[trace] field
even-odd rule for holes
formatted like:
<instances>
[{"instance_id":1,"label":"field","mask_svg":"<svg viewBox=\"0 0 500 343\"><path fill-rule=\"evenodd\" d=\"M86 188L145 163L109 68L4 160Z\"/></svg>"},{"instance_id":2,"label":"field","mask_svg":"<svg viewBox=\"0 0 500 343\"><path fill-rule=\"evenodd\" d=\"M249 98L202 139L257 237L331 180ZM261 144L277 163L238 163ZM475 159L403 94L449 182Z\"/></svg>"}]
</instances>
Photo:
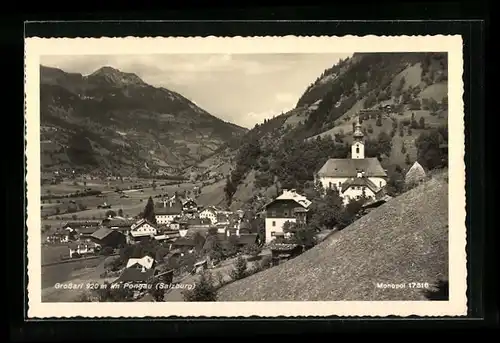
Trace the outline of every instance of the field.
<instances>
[{"instance_id":1,"label":"field","mask_svg":"<svg viewBox=\"0 0 500 343\"><path fill-rule=\"evenodd\" d=\"M41 251L41 264L43 265L45 264L57 262L61 260L61 255L68 255L69 253L68 245L66 244L60 244L62 245L58 245L42 246Z\"/></svg>"},{"instance_id":2,"label":"field","mask_svg":"<svg viewBox=\"0 0 500 343\"><path fill-rule=\"evenodd\" d=\"M104 218L105 214L109 209L98 209L97 206L106 203L111 206L111 210L117 212L122 209L124 216L135 216L144 209L147 200L150 196L154 198L159 195L166 194L172 195L176 192L191 191L195 185L190 183L176 184L169 184L165 181L161 180L156 181L156 189L151 186L151 180L123 181L125 182L115 181L112 182L92 180L84 183L84 181L65 181L56 185L42 185L42 195L48 194L62 196L78 192L83 192L86 188L102 191L101 195L96 195L48 200L44 200L41 205L41 211L44 224L55 224L62 220L67 220L75 217L79 219L95 219ZM126 196L116 192L117 186ZM143 187L138 189L129 189L138 186Z\"/></svg>"},{"instance_id":3,"label":"field","mask_svg":"<svg viewBox=\"0 0 500 343\"><path fill-rule=\"evenodd\" d=\"M42 267L42 281L42 288L53 287L56 283L60 282L64 282L72 279L72 274L77 272L81 273L82 270L90 269L94 268L100 264L105 258L105 257L98 258L89 260L82 260L68 263L64 263L48 266Z\"/></svg>"}]
</instances>

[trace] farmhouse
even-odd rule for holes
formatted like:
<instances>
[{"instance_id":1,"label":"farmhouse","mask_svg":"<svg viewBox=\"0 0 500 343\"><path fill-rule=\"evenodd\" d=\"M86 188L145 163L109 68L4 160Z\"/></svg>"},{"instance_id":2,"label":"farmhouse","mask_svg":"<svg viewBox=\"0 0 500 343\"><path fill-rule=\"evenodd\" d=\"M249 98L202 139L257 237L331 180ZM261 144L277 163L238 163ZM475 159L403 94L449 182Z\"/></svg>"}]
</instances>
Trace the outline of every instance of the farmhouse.
<instances>
[{"instance_id":1,"label":"farmhouse","mask_svg":"<svg viewBox=\"0 0 500 343\"><path fill-rule=\"evenodd\" d=\"M151 238L157 235L157 228L156 226L145 219L142 219L137 222L131 226L130 232L130 236L131 236L133 241L136 241L141 240L147 238Z\"/></svg>"},{"instance_id":2,"label":"farmhouse","mask_svg":"<svg viewBox=\"0 0 500 343\"><path fill-rule=\"evenodd\" d=\"M84 256L93 255L95 254L97 248L95 244L88 243L84 243L80 244L73 243L68 246L69 248L69 254L70 258L76 258Z\"/></svg>"},{"instance_id":3,"label":"farmhouse","mask_svg":"<svg viewBox=\"0 0 500 343\"><path fill-rule=\"evenodd\" d=\"M117 230L113 230L103 227L93 233L90 237L91 240L96 243L103 247L110 246L108 247L117 248L126 244L126 236Z\"/></svg>"},{"instance_id":4,"label":"farmhouse","mask_svg":"<svg viewBox=\"0 0 500 343\"><path fill-rule=\"evenodd\" d=\"M213 207L207 207L207 208L200 212L199 217L203 219L209 219L213 225L217 223L217 210Z\"/></svg>"},{"instance_id":5,"label":"farmhouse","mask_svg":"<svg viewBox=\"0 0 500 343\"><path fill-rule=\"evenodd\" d=\"M134 223L130 220L120 217L110 217L112 218L107 218L103 220L101 224L102 226L113 230L117 230L125 234L127 234L133 224Z\"/></svg>"},{"instance_id":6,"label":"farmhouse","mask_svg":"<svg viewBox=\"0 0 500 343\"><path fill-rule=\"evenodd\" d=\"M315 178L315 182L320 182L324 189L337 189L345 204L346 204L352 199L358 199L364 194L368 197L373 197L387 184L387 174L377 158L365 158L363 141L364 137L358 118L353 135L354 141L351 147L351 158L343 159L330 159L320 168Z\"/></svg>"},{"instance_id":7,"label":"farmhouse","mask_svg":"<svg viewBox=\"0 0 500 343\"><path fill-rule=\"evenodd\" d=\"M196 203L193 199L189 198L186 198L182 203L182 209L183 213L189 215L193 215L198 212L198 207Z\"/></svg>"},{"instance_id":8,"label":"farmhouse","mask_svg":"<svg viewBox=\"0 0 500 343\"><path fill-rule=\"evenodd\" d=\"M294 190L283 190L282 194L271 202L265 205L266 215L265 223L266 243L272 242L276 233L283 233L283 226L286 221L294 222L306 222L308 210L312 202L305 197L299 194Z\"/></svg>"},{"instance_id":9,"label":"farmhouse","mask_svg":"<svg viewBox=\"0 0 500 343\"><path fill-rule=\"evenodd\" d=\"M177 197L173 197L169 199L162 202L163 203L156 204L155 209L155 219L158 224L164 224L168 225L176 218L182 216L182 203Z\"/></svg>"},{"instance_id":10,"label":"farmhouse","mask_svg":"<svg viewBox=\"0 0 500 343\"><path fill-rule=\"evenodd\" d=\"M146 255L141 258L130 258L127 262L126 268L133 268L140 269L144 268L148 270L154 267L155 263L155 259L150 256Z\"/></svg>"}]
</instances>

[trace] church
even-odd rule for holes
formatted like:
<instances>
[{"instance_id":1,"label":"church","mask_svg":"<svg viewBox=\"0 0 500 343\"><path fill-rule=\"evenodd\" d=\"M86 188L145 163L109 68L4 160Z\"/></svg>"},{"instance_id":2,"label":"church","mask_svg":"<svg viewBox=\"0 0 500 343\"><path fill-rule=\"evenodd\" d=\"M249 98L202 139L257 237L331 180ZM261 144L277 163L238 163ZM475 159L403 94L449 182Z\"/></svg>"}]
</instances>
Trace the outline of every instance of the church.
<instances>
[{"instance_id":1,"label":"church","mask_svg":"<svg viewBox=\"0 0 500 343\"><path fill-rule=\"evenodd\" d=\"M324 189L332 188L336 188L346 205L352 199L358 199L364 195L369 198L375 198L385 186L387 182L387 174L377 158L365 158L365 153L364 136L358 117L353 134L354 139L351 148L351 154L350 158L342 159L329 159L320 169L315 177L315 182L320 182Z\"/></svg>"}]
</instances>

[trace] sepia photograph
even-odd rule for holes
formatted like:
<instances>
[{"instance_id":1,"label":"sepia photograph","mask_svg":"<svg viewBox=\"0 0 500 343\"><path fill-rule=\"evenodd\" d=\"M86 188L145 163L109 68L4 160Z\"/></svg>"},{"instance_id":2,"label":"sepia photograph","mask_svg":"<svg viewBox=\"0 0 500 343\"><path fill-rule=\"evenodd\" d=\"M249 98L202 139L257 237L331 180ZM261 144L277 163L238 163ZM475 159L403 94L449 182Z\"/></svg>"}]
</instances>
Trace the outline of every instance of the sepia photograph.
<instances>
[{"instance_id":1,"label":"sepia photograph","mask_svg":"<svg viewBox=\"0 0 500 343\"><path fill-rule=\"evenodd\" d=\"M466 313L465 198L464 129L461 38L457 36L367 37L164 38L26 39L26 89L29 309L35 317L159 316L398 315L460 315Z\"/></svg>"}]
</instances>

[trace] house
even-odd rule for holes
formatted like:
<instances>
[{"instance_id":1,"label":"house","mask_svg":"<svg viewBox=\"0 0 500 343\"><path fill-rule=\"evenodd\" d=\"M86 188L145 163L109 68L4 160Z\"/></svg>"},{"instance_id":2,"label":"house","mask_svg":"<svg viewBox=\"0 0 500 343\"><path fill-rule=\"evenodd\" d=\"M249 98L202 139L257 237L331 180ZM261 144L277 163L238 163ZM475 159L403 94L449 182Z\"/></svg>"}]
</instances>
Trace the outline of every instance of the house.
<instances>
[{"instance_id":1,"label":"house","mask_svg":"<svg viewBox=\"0 0 500 343\"><path fill-rule=\"evenodd\" d=\"M97 226L83 226L81 227L76 229L77 233L78 240L83 241L91 241L91 235L99 229L99 227Z\"/></svg>"},{"instance_id":2,"label":"house","mask_svg":"<svg viewBox=\"0 0 500 343\"><path fill-rule=\"evenodd\" d=\"M113 230L117 230L121 232L125 235L127 235L130 230L131 226L133 225L133 221L130 220L122 217L111 217L104 219L101 223L102 226Z\"/></svg>"},{"instance_id":3,"label":"house","mask_svg":"<svg viewBox=\"0 0 500 343\"><path fill-rule=\"evenodd\" d=\"M242 247L255 244L260 246L260 243L259 239L258 234L242 234L238 236L237 235L237 239L235 243L237 247Z\"/></svg>"},{"instance_id":4,"label":"house","mask_svg":"<svg viewBox=\"0 0 500 343\"><path fill-rule=\"evenodd\" d=\"M359 194L363 192L368 193L373 192L374 187L381 190L387 183L387 173L382 167L377 158L365 158L364 136L358 118L353 135L354 140L351 149L351 154L350 158L342 159L330 159L320 168L315 177L315 182L320 182L324 189L331 189L336 188L343 199L345 205L351 199L360 196ZM360 181L359 178L366 178L371 182ZM358 183L364 183L361 185L353 185ZM342 192L343 188L347 193ZM352 184L349 188L347 184Z\"/></svg>"},{"instance_id":5,"label":"house","mask_svg":"<svg viewBox=\"0 0 500 343\"><path fill-rule=\"evenodd\" d=\"M81 243L79 244L73 243L68 246L69 250L69 254L70 258L77 258L90 255L94 255L98 250L98 248L96 244L88 243Z\"/></svg>"},{"instance_id":6,"label":"house","mask_svg":"<svg viewBox=\"0 0 500 343\"><path fill-rule=\"evenodd\" d=\"M154 239L158 241L173 241L180 237L180 235L179 230L168 230L164 231L161 234L154 236Z\"/></svg>"},{"instance_id":7,"label":"house","mask_svg":"<svg viewBox=\"0 0 500 343\"><path fill-rule=\"evenodd\" d=\"M277 243L274 242L269 245L269 249L271 250L272 262L273 266L278 265L282 262L286 261L299 255L302 253L302 248L299 244Z\"/></svg>"},{"instance_id":8,"label":"house","mask_svg":"<svg viewBox=\"0 0 500 343\"><path fill-rule=\"evenodd\" d=\"M371 180L363 175L362 172L358 172L356 178L352 178L345 181L341 186L340 192L343 196L344 204L346 204L349 199L359 199L363 197L371 199L375 199L376 195L383 189L374 184Z\"/></svg>"},{"instance_id":9,"label":"house","mask_svg":"<svg viewBox=\"0 0 500 343\"><path fill-rule=\"evenodd\" d=\"M178 217L182 216L182 202L175 196L171 198L160 203L157 203L155 207L155 219L158 224L163 224L168 225Z\"/></svg>"},{"instance_id":10,"label":"house","mask_svg":"<svg viewBox=\"0 0 500 343\"><path fill-rule=\"evenodd\" d=\"M146 284L153 280L154 274L154 268L149 269L142 267L140 268L133 267L129 268L125 268L122 273L118 279L113 282L119 284Z\"/></svg>"},{"instance_id":11,"label":"house","mask_svg":"<svg viewBox=\"0 0 500 343\"><path fill-rule=\"evenodd\" d=\"M129 233L132 238L133 241L136 241L147 238L151 238L157 235L157 227L146 219L141 219L135 223L131 226L130 233Z\"/></svg>"},{"instance_id":12,"label":"house","mask_svg":"<svg viewBox=\"0 0 500 343\"><path fill-rule=\"evenodd\" d=\"M282 194L265 206L266 213L265 226L266 243L272 242L276 233L283 233L283 226L286 221L294 222L307 222L307 215L311 202L306 197L299 194L294 190L288 190L284 189Z\"/></svg>"},{"instance_id":13,"label":"house","mask_svg":"<svg viewBox=\"0 0 500 343\"><path fill-rule=\"evenodd\" d=\"M114 230L103 227L93 233L90 237L92 241L98 244L102 247L106 247L108 246L114 248L118 248L126 244L126 236L118 230Z\"/></svg>"},{"instance_id":14,"label":"house","mask_svg":"<svg viewBox=\"0 0 500 343\"><path fill-rule=\"evenodd\" d=\"M195 248L197 245L193 237L181 237L176 240L172 243L172 245L174 249L179 249L182 255L182 253L190 252L194 252Z\"/></svg>"},{"instance_id":15,"label":"house","mask_svg":"<svg viewBox=\"0 0 500 343\"><path fill-rule=\"evenodd\" d=\"M192 219L188 219L186 225L187 225L187 229L191 232L199 232L205 234L206 234L212 225L210 219L206 218L190 218Z\"/></svg>"},{"instance_id":16,"label":"house","mask_svg":"<svg viewBox=\"0 0 500 343\"><path fill-rule=\"evenodd\" d=\"M60 231L53 233L53 234L46 237L46 241L49 243L68 243L71 239L71 233L65 230L64 231Z\"/></svg>"},{"instance_id":17,"label":"house","mask_svg":"<svg viewBox=\"0 0 500 343\"><path fill-rule=\"evenodd\" d=\"M155 259L150 256L146 255L144 257L140 258L131 258L127 261L126 268L136 268L140 269L144 268L148 270L154 267L155 265Z\"/></svg>"},{"instance_id":18,"label":"house","mask_svg":"<svg viewBox=\"0 0 500 343\"><path fill-rule=\"evenodd\" d=\"M169 226L170 230L175 231L179 231L181 226L180 223L181 222L177 220L173 220L170 224Z\"/></svg>"},{"instance_id":19,"label":"house","mask_svg":"<svg viewBox=\"0 0 500 343\"><path fill-rule=\"evenodd\" d=\"M208 207L206 208L200 212L199 217L202 219L208 219L210 220L212 224L216 224L218 219L217 210L213 207Z\"/></svg>"},{"instance_id":20,"label":"house","mask_svg":"<svg viewBox=\"0 0 500 343\"><path fill-rule=\"evenodd\" d=\"M189 198L186 198L182 203L182 209L183 213L188 214L194 214L198 212L198 207L196 203L193 199Z\"/></svg>"}]
</instances>

